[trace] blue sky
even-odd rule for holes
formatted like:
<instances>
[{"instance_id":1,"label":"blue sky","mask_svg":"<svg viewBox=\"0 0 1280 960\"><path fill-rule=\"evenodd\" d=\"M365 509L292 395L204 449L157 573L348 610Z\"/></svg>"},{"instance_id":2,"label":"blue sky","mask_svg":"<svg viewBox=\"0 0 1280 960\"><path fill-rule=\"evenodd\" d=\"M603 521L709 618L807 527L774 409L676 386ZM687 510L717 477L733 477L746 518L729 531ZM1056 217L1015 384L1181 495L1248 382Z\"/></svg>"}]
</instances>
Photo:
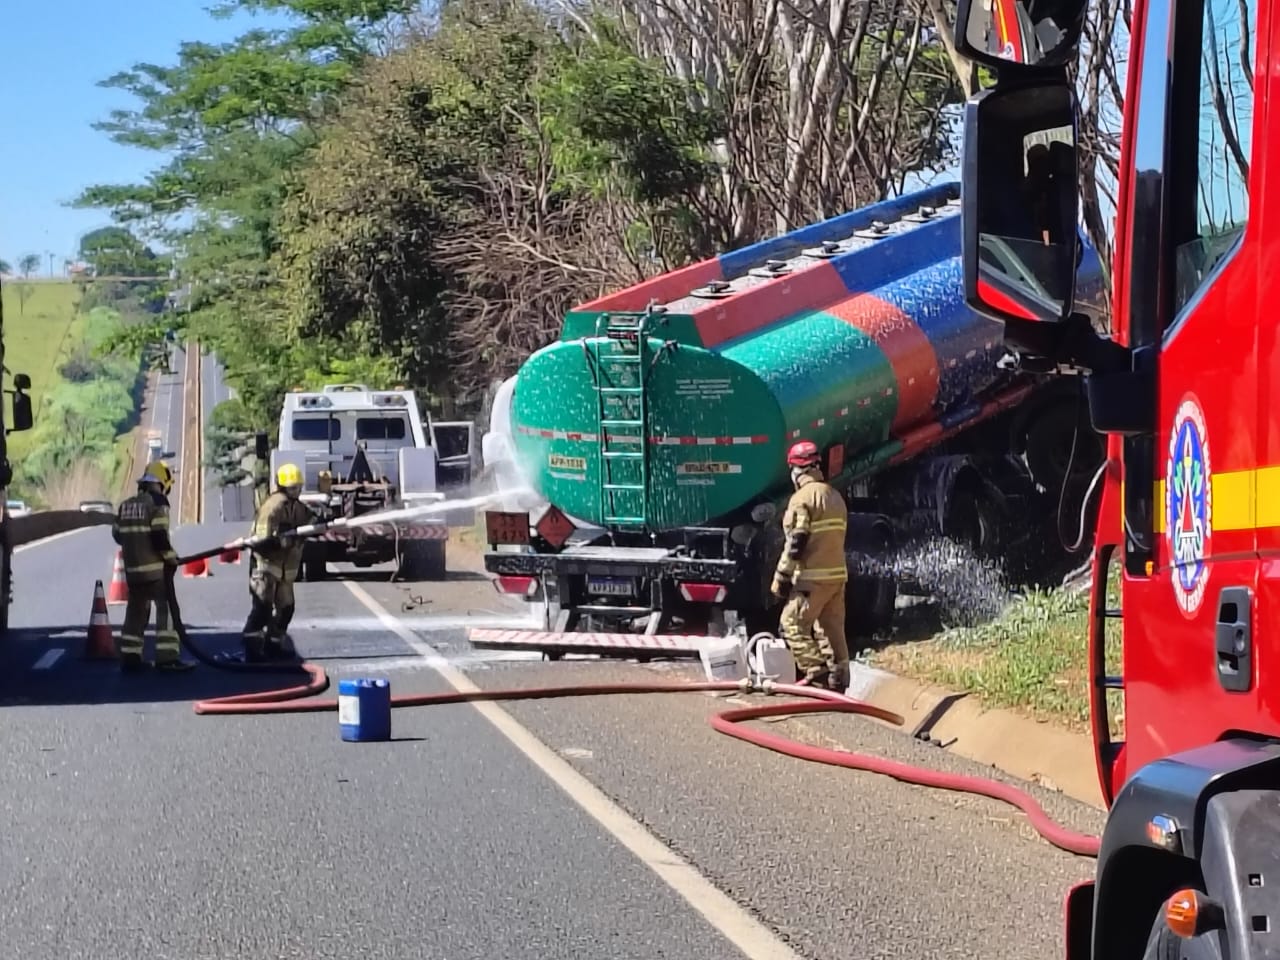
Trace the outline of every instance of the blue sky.
<instances>
[{"instance_id":1,"label":"blue sky","mask_svg":"<svg viewBox=\"0 0 1280 960\"><path fill-rule=\"evenodd\" d=\"M117 146L89 125L113 109L134 107L137 103L121 91L98 88L97 82L140 61L168 64L175 61L179 43L192 40L228 41L249 26L271 25L277 18L239 16L229 20L215 20L206 12L214 0L64 0L48 7L32 3L7 3L4 18L5 46L0 61L0 90L4 90L3 141L0 150L0 258L14 264L25 253L42 255L41 275L48 272L50 251L55 255L55 272L61 272L63 258L74 255L81 234L111 222L106 211L69 209L63 205L90 184L135 182L164 161L162 155Z\"/></svg>"}]
</instances>

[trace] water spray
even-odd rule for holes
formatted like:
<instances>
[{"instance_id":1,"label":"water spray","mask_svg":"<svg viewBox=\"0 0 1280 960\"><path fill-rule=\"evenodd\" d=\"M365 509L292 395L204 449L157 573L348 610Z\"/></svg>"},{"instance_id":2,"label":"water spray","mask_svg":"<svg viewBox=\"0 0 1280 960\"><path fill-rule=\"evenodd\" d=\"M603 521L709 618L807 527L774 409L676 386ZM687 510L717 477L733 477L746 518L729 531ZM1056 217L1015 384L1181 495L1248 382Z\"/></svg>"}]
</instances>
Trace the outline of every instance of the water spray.
<instances>
[{"instance_id":1,"label":"water spray","mask_svg":"<svg viewBox=\"0 0 1280 960\"><path fill-rule=\"evenodd\" d=\"M283 536L292 539L308 539L320 536L333 529L354 529L386 523L394 524L421 518L443 520L443 514L453 510L469 509L487 505L502 498L503 494L491 493L465 499L438 501L423 505L379 510L353 517L341 517L334 520L304 525L282 535L242 537L223 545L211 548L180 558L177 563L184 564L244 549L252 550L269 543L278 543Z\"/></svg>"}]
</instances>

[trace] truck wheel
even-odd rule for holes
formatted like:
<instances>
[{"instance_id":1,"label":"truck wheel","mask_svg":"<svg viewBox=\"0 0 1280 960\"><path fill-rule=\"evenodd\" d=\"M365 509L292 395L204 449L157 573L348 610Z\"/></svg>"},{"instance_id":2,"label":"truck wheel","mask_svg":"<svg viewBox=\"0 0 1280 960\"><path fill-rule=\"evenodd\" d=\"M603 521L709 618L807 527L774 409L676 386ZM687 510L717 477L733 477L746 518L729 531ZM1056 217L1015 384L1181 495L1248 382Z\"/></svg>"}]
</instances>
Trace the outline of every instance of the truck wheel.
<instances>
[{"instance_id":1,"label":"truck wheel","mask_svg":"<svg viewBox=\"0 0 1280 960\"><path fill-rule=\"evenodd\" d=\"M304 581L317 582L325 580L327 576L327 565L325 556L320 550L304 550L301 573L302 571Z\"/></svg>"},{"instance_id":2,"label":"truck wheel","mask_svg":"<svg viewBox=\"0 0 1280 960\"><path fill-rule=\"evenodd\" d=\"M889 578L855 576L850 578L846 591L846 635L851 638L868 639L878 634L885 634L892 628L896 607L897 583Z\"/></svg>"},{"instance_id":3,"label":"truck wheel","mask_svg":"<svg viewBox=\"0 0 1280 960\"><path fill-rule=\"evenodd\" d=\"M404 579L412 580L444 581L447 577L446 552L447 542L442 540L416 540L407 544L402 555L399 572Z\"/></svg>"},{"instance_id":4,"label":"truck wheel","mask_svg":"<svg viewBox=\"0 0 1280 960\"><path fill-rule=\"evenodd\" d=\"M10 607L12 600L12 576L11 553L6 549L0 555L0 634L6 634L9 628L10 612Z\"/></svg>"}]
</instances>

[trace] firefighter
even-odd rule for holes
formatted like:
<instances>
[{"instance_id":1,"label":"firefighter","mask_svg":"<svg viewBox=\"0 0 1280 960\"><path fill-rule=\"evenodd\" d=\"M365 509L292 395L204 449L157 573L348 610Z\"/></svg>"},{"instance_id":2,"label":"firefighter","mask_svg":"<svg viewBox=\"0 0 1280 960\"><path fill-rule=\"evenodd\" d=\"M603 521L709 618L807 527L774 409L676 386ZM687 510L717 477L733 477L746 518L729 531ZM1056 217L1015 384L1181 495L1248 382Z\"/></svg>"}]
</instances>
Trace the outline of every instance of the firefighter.
<instances>
[{"instance_id":1,"label":"firefighter","mask_svg":"<svg viewBox=\"0 0 1280 960\"><path fill-rule=\"evenodd\" d=\"M120 504L112 526L112 536L121 549L128 594L127 606L119 644L121 669L130 673L143 668L143 641L153 604L155 608L155 668L165 671L185 671L194 665L181 660L179 638L173 626L168 600L168 588L179 560L169 538L169 493L172 488L172 474L166 463L157 460L148 465L139 481L137 494Z\"/></svg>"},{"instance_id":2,"label":"firefighter","mask_svg":"<svg viewBox=\"0 0 1280 960\"><path fill-rule=\"evenodd\" d=\"M301 471L295 464L283 464L276 473L277 490L263 501L255 517L253 536L279 538L254 548L250 561L251 609L243 630L243 642L246 661L257 662L268 659L287 659L294 655L287 631L295 606L293 588L301 562L303 546L299 540L288 536L290 532L313 522L312 514L299 498L303 482Z\"/></svg>"},{"instance_id":3,"label":"firefighter","mask_svg":"<svg viewBox=\"0 0 1280 960\"><path fill-rule=\"evenodd\" d=\"M771 592L785 602L780 623L783 637L792 651L803 684L824 685L843 694L849 684L849 654L845 636L845 589L848 577L845 549L847 509L843 496L823 479L817 445L810 441L799 441L790 448L787 459L795 489L781 521L786 542L772 581Z\"/></svg>"}]
</instances>

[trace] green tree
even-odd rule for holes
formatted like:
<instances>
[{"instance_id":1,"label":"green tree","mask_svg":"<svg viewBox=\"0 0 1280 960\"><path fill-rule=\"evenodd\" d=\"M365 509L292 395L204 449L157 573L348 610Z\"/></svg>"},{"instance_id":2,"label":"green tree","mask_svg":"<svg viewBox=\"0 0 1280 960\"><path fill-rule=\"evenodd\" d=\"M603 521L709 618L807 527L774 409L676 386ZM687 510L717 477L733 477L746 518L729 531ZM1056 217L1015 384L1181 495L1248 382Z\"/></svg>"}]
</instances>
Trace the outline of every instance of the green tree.
<instances>
[{"instance_id":1,"label":"green tree","mask_svg":"<svg viewBox=\"0 0 1280 960\"><path fill-rule=\"evenodd\" d=\"M81 237L78 249L79 258L94 270L95 276L158 277L167 273L168 265L165 259L159 257L129 230L118 226L108 226L87 233Z\"/></svg>"},{"instance_id":2,"label":"green tree","mask_svg":"<svg viewBox=\"0 0 1280 960\"><path fill-rule=\"evenodd\" d=\"M20 258L18 264L19 270L24 278L30 278L31 274L37 272L40 266L41 260L39 254L29 253Z\"/></svg>"},{"instance_id":3,"label":"green tree","mask_svg":"<svg viewBox=\"0 0 1280 960\"><path fill-rule=\"evenodd\" d=\"M295 344L271 302L272 281L266 262L278 245L277 224L281 204L289 189L289 175L317 142L319 128L385 31L418 6L415 0L233 0L214 13L264 10L289 14L294 25L282 30L251 30L227 44L183 43L172 66L142 63L105 80L101 85L131 93L139 102L137 109L118 111L96 126L118 143L161 152L173 157L139 184L95 185L78 197L74 205L109 210L118 223L133 225L144 239L157 238L175 252L185 298L179 315L126 329L114 343L138 347L172 324L188 328L217 349L228 366L229 379L259 419L270 416L280 387L307 365L293 354L325 354L328 344Z\"/></svg>"},{"instance_id":4,"label":"green tree","mask_svg":"<svg viewBox=\"0 0 1280 960\"><path fill-rule=\"evenodd\" d=\"M0 259L0 274L10 274L13 272L11 263L3 259Z\"/></svg>"}]
</instances>

